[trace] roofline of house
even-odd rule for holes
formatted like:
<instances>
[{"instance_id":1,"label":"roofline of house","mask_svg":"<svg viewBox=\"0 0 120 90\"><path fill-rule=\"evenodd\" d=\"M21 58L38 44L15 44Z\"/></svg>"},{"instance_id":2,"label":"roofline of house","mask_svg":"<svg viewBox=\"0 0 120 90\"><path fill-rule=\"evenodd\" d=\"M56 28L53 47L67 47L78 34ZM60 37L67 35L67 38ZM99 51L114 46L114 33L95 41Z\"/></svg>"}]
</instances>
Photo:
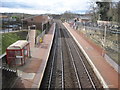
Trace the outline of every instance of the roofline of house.
<instances>
[{"instance_id":1,"label":"roofline of house","mask_svg":"<svg viewBox=\"0 0 120 90\"><path fill-rule=\"evenodd\" d=\"M33 18L39 16L49 16L47 15L34 15L36 16L31 16L21 20L25 20L30 18Z\"/></svg>"}]
</instances>

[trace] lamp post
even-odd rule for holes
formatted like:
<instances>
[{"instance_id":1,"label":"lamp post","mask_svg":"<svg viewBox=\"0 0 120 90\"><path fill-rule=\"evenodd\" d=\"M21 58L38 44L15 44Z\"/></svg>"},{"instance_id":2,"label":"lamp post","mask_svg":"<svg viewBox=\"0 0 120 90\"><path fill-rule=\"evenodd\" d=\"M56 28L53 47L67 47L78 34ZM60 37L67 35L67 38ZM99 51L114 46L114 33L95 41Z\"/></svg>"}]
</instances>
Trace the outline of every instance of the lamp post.
<instances>
[{"instance_id":1,"label":"lamp post","mask_svg":"<svg viewBox=\"0 0 120 90\"><path fill-rule=\"evenodd\" d=\"M101 20L101 14L99 14L98 20Z\"/></svg>"},{"instance_id":2,"label":"lamp post","mask_svg":"<svg viewBox=\"0 0 120 90\"><path fill-rule=\"evenodd\" d=\"M21 22L22 26L21 24L21 30L23 30L23 21L24 17L23 19L23 14L22 12L22 17Z\"/></svg>"},{"instance_id":3,"label":"lamp post","mask_svg":"<svg viewBox=\"0 0 120 90\"><path fill-rule=\"evenodd\" d=\"M42 23L42 33L43 31L43 21Z\"/></svg>"},{"instance_id":4,"label":"lamp post","mask_svg":"<svg viewBox=\"0 0 120 90\"><path fill-rule=\"evenodd\" d=\"M106 41L106 36L107 26L105 25L104 37L104 45Z\"/></svg>"},{"instance_id":5,"label":"lamp post","mask_svg":"<svg viewBox=\"0 0 120 90\"><path fill-rule=\"evenodd\" d=\"M107 26L105 24L105 28L103 36L103 40L101 40L102 45L103 49L102 51L102 55L104 58L104 53L105 55L104 50L106 46L106 38Z\"/></svg>"}]
</instances>

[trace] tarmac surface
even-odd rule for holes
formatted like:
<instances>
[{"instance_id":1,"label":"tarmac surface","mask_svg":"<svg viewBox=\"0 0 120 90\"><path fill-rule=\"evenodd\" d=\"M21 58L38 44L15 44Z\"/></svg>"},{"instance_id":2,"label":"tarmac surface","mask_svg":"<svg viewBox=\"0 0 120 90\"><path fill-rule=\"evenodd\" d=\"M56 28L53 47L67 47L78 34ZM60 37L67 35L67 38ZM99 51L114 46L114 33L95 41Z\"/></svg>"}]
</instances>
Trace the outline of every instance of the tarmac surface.
<instances>
[{"instance_id":1,"label":"tarmac surface","mask_svg":"<svg viewBox=\"0 0 120 90\"><path fill-rule=\"evenodd\" d=\"M106 84L109 88L120 88L120 74L113 69L114 68L110 66L110 63L109 65L101 54L100 51L103 51L99 49L101 48L97 49L99 48L95 45L94 44L92 41L91 44L89 40L89 43L87 39L86 41L86 37L83 37L81 33L76 30L70 27L71 26L67 23L63 23L64 25L67 29L82 47L85 52L96 68L97 70L100 74L103 79L103 81L104 81L106 82L102 84Z\"/></svg>"}]
</instances>

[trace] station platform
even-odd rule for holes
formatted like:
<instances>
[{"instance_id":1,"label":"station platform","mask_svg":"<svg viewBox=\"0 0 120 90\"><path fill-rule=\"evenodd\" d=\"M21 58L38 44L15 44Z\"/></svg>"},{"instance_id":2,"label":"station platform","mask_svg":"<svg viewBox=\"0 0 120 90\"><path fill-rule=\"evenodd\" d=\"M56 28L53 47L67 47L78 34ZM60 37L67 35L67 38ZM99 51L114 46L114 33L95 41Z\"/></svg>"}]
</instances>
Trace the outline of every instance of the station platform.
<instances>
[{"instance_id":1,"label":"station platform","mask_svg":"<svg viewBox=\"0 0 120 90\"><path fill-rule=\"evenodd\" d=\"M100 81L103 85L104 88L112 88L116 89L114 88L118 89L119 88L120 90L120 74L113 69L113 67L109 66L111 65L107 63L105 59L101 54L100 52L103 51L95 45L93 44L96 44L91 41L90 43L90 40L86 40L86 37L84 36L83 35L80 31L78 33L78 30L76 30L71 27L70 26L66 21L64 24L63 22L63 24L70 33L71 34L73 38L76 42L80 48L83 52L85 56L91 65L93 69ZM87 39L89 39L88 37Z\"/></svg>"},{"instance_id":2,"label":"station platform","mask_svg":"<svg viewBox=\"0 0 120 90\"><path fill-rule=\"evenodd\" d=\"M50 51L52 44L54 36L55 30L55 24L54 22L50 29L48 33L46 34L45 35L43 39L43 41L39 46L35 47L34 42L35 44L34 39L34 35L33 35L35 32L31 30L31 35L30 35L31 40L30 44L31 56L32 57L28 58L23 66L18 66L17 69L18 77L17 79L12 86L12 88L23 88L21 89L28 88L35 88L39 89L40 83L41 83L44 72L47 62L50 52Z\"/></svg>"}]
</instances>

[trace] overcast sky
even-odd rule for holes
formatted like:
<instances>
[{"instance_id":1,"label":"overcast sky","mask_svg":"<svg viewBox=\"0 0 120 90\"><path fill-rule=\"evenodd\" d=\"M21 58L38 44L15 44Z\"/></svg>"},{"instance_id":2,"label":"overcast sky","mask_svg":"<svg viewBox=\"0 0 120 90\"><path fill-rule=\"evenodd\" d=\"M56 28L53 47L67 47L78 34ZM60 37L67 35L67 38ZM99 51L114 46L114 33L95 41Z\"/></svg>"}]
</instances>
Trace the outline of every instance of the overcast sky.
<instances>
[{"instance_id":1,"label":"overcast sky","mask_svg":"<svg viewBox=\"0 0 120 90\"><path fill-rule=\"evenodd\" d=\"M57 14L64 13L66 11L70 11L76 13L85 13L88 9L89 11L90 2L94 0L1 0L2 4L1 2L0 8L0 12L18 12L22 13L37 14L41 14L50 13L54 14L52 13Z\"/></svg>"}]
</instances>

